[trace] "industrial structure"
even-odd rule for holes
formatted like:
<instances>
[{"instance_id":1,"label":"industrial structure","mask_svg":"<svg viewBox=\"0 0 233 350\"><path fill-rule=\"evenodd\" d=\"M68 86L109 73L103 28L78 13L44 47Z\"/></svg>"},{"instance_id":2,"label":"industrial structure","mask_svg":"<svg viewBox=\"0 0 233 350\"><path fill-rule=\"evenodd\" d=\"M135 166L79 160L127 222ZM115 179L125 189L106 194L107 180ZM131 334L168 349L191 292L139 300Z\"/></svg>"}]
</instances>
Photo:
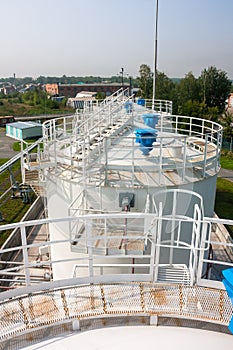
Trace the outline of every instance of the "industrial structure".
<instances>
[{"instance_id":1,"label":"industrial structure","mask_svg":"<svg viewBox=\"0 0 233 350\"><path fill-rule=\"evenodd\" d=\"M44 339L45 349L54 349L54 341L74 349L78 342L89 349L91 345L90 335L96 330L96 339L103 334L103 345L108 338L108 344L114 343L122 333L121 347L127 348L126 334L132 339L126 325L139 327L134 330L134 335L140 332L140 340L136 337L132 343L137 349L150 341L158 340L167 325L187 327L192 325L194 332L180 327L173 339L173 348L182 349L181 338L190 333L188 341L191 345L206 329L204 345L213 347L213 334L217 334L217 339L225 346L233 345L233 339L227 328L231 321L233 306L222 281L222 271L232 267L232 240L222 224L233 225L232 221L214 217L215 188L219 166L222 137L222 127L218 123L198 118L173 115L171 101L148 101L131 96L128 89L122 88L101 102L96 101L90 110L88 105L73 115L43 122L43 137L38 144L36 156L28 150L21 153L25 182L30 172L37 175L37 180L43 192L46 216L37 220L1 226L0 230L18 228L22 244L1 250L1 278L2 290L0 294L1 326L1 338L5 346L26 347L33 349ZM33 231L38 233L43 231L43 240L30 240ZM225 272L225 284L231 286L231 274ZM83 330L89 330L85 339ZM166 328L168 339L171 330ZM10 260L9 255L18 257ZM114 333L112 326L117 326Z\"/></svg>"}]
</instances>

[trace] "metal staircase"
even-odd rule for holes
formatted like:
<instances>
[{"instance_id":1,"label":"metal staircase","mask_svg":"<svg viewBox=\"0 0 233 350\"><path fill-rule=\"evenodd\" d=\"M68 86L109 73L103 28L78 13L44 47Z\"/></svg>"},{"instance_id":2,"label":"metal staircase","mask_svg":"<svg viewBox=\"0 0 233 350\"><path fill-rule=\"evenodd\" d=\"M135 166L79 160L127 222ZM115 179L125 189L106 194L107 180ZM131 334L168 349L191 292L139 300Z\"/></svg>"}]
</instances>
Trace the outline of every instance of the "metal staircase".
<instances>
[{"instance_id":1,"label":"metal staircase","mask_svg":"<svg viewBox=\"0 0 233 350\"><path fill-rule=\"evenodd\" d=\"M102 102L91 113L88 109L81 113L66 117L48 121L43 124L43 145L42 150L38 148L37 161L30 159L30 153L25 162L24 167L29 170L49 168L56 168L56 172L60 166L62 168L67 166L72 167L73 171L78 173L82 173L89 167L94 167L97 154L101 154L104 148L104 143L107 138L119 135L126 131L128 126L132 121L132 114L125 109L125 103L129 102L131 98L128 94L128 89L125 90L121 89L111 96L107 98Z\"/></svg>"},{"instance_id":2,"label":"metal staircase","mask_svg":"<svg viewBox=\"0 0 233 350\"><path fill-rule=\"evenodd\" d=\"M31 187L38 197L39 196L44 197L45 195L45 191L43 186L39 178L39 171L37 170L29 170L25 169L25 183L31 186Z\"/></svg>"}]
</instances>

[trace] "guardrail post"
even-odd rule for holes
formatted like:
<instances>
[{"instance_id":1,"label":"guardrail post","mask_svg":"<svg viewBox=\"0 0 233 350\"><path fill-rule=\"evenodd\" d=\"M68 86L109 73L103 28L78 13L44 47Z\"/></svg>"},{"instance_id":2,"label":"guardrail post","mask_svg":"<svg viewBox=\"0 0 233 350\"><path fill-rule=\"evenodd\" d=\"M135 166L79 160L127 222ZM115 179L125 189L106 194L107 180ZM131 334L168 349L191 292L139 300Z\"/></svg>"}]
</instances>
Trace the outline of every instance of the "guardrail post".
<instances>
[{"instance_id":1,"label":"guardrail post","mask_svg":"<svg viewBox=\"0 0 233 350\"><path fill-rule=\"evenodd\" d=\"M207 237L208 230L207 230L209 223L205 221L203 223L201 239L200 245L200 249L198 263L197 272L196 281L199 286L200 282L201 278L202 280L203 268L204 264L203 263L204 257L208 247L209 250L209 237ZM207 248L206 246L207 243Z\"/></svg>"},{"instance_id":2,"label":"guardrail post","mask_svg":"<svg viewBox=\"0 0 233 350\"><path fill-rule=\"evenodd\" d=\"M192 134L192 117L190 117L190 123L189 127L190 125L189 130L189 136L193 135Z\"/></svg>"},{"instance_id":3,"label":"guardrail post","mask_svg":"<svg viewBox=\"0 0 233 350\"><path fill-rule=\"evenodd\" d=\"M23 258L25 269L25 278L26 286L30 286L30 275L29 268L28 263L29 265L28 254L27 242L26 235L26 231L25 226L20 227L21 237L22 248Z\"/></svg>"},{"instance_id":4,"label":"guardrail post","mask_svg":"<svg viewBox=\"0 0 233 350\"><path fill-rule=\"evenodd\" d=\"M158 326L158 315L151 315L150 318L150 325L157 326Z\"/></svg>"},{"instance_id":5,"label":"guardrail post","mask_svg":"<svg viewBox=\"0 0 233 350\"><path fill-rule=\"evenodd\" d=\"M132 180L131 185L133 188L134 184L135 176L134 172L135 166L135 154L134 150L135 152L134 146L135 148L134 143L134 138L132 138L132 144L131 142L132 152Z\"/></svg>"},{"instance_id":6,"label":"guardrail post","mask_svg":"<svg viewBox=\"0 0 233 350\"><path fill-rule=\"evenodd\" d=\"M80 321L77 319L76 319L72 321L72 327L73 331L79 331L80 329Z\"/></svg>"},{"instance_id":7,"label":"guardrail post","mask_svg":"<svg viewBox=\"0 0 233 350\"><path fill-rule=\"evenodd\" d=\"M178 118L179 118L176 114L176 117L175 130L176 135L178 132Z\"/></svg>"},{"instance_id":8,"label":"guardrail post","mask_svg":"<svg viewBox=\"0 0 233 350\"><path fill-rule=\"evenodd\" d=\"M184 182L185 176L186 164L187 148L187 137L184 138L184 142L183 157L183 161L182 176L182 182Z\"/></svg>"},{"instance_id":9,"label":"guardrail post","mask_svg":"<svg viewBox=\"0 0 233 350\"><path fill-rule=\"evenodd\" d=\"M23 141L21 141L21 159L20 157L21 173L23 185L25 182L25 174L24 159ZM26 147L27 157L27 161L29 165L29 160L28 147Z\"/></svg>"},{"instance_id":10,"label":"guardrail post","mask_svg":"<svg viewBox=\"0 0 233 350\"><path fill-rule=\"evenodd\" d=\"M205 121L203 119L202 121L201 134L202 138L204 136L205 124L204 125Z\"/></svg>"},{"instance_id":11,"label":"guardrail post","mask_svg":"<svg viewBox=\"0 0 233 350\"><path fill-rule=\"evenodd\" d=\"M204 156L203 171L203 176L205 179L206 168L207 152L208 136L208 134L206 134L205 137L205 141Z\"/></svg>"},{"instance_id":12,"label":"guardrail post","mask_svg":"<svg viewBox=\"0 0 233 350\"><path fill-rule=\"evenodd\" d=\"M103 142L103 146L105 161L105 178L104 182L106 185L108 178L108 143L106 137Z\"/></svg>"},{"instance_id":13,"label":"guardrail post","mask_svg":"<svg viewBox=\"0 0 233 350\"><path fill-rule=\"evenodd\" d=\"M159 185L161 185L161 181L162 169L163 171L162 166L162 162L163 160L162 155L163 149L162 145L163 141L163 138L161 138L160 141L160 148L159 163Z\"/></svg>"},{"instance_id":14,"label":"guardrail post","mask_svg":"<svg viewBox=\"0 0 233 350\"><path fill-rule=\"evenodd\" d=\"M94 276L93 261L93 245L92 236L92 232L91 227L92 229L92 223L90 219L87 219L86 223L86 227L87 243L88 253L89 259L88 257L89 267L89 277L93 277Z\"/></svg>"},{"instance_id":15,"label":"guardrail post","mask_svg":"<svg viewBox=\"0 0 233 350\"><path fill-rule=\"evenodd\" d=\"M63 131L65 135L66 133L66 119L64 116L63 121Z\"/></svg>"},{"instance_id":16,"label":"guardrail post","mask_svg":"<svg viewBox=\"0 0 233 350\"><path fill-rule=\"evenodd\" d=\"M217 135L216 146L216 150L215 165L215 171L217 171L217 167L219 166L219 154L221 150L221 143L220 138L220 134L218 131Z\"/></svg>"},{"instance_id":17,"label":"guardrail post","mask_svg":"<svg viewBox=\"0 0 233 350\"><path fill-rule=\"evenodd\" d=\"M158 278L159 267L160 255L161 242L162 234L162 214L163 210L162 208L162 204L160 201L159 206L158 218L157 227L157 234L155 238L155 250L156 248L155 254L155 258L154 273L153 282L157 282Z\"/></svg>"}]
</instances>

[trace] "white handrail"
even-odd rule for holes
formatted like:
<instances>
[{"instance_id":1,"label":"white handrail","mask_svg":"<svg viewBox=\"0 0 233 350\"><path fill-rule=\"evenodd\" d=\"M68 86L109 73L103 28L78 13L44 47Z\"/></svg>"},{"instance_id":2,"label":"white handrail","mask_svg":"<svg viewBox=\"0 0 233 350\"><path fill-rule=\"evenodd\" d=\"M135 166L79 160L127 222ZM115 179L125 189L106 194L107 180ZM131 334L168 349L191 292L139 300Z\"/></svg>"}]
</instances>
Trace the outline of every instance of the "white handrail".
<instances>
[{"instance_id":1,"label":"white handrail","mask_svg":"<svg viewBox=\"0 0 233 350\"><path fill-rule=\"evenodd\" d=\"M191 223L196 224L198 219L199 228L216 223L233 225L233 220L219 220L215 218L204 218L200 221L199 218L156 216L155 214L141 213L130 213L80 215L76 217L70 217L51 219L43 219L4 225L0 226L0 232L7 229L20 228L22 241L17 246L0 249L0 255L1 267L0 274L2 282L1 285L4 286L3 282L8 286L10 281L13 289L17 281L16 277L20 275L21 282L26 283L27 287L32 287L35 282L31 280L30 269L45 266L49 267L55 264L64 264L67 262L72 262L76 265L78 260L85 260L88 262L92 254L98 255L98 250L90 252L88 248L93 247L93 242L97 240L102 240L103 244L108 240L122 238L122 235L117 232L113 235L109 235L107 227L113 225L114 221L120 231L124 229L124 225L118 226L126 219L130 224L130 219L136 219L141 220L143 227L145 219L152 224L147 226L147 231L140 235L138 229L124 236L124 240L130 242L147 242L148 240L152 242L151 251L141 255L136 254L132 251L129 255L122 255L119 250L109 256L105 256L101 255L101 259L105 259L107 265L111 266L111 259L115 253L115 258L119 259L119 266L126 266L130 267L132 263L129 259L136 258L143 269L147 269L146 260L148 263L148 258L155 256L156 248L166 248L180 250L187 250L196 257L195 263L188 268L199 271L197 280L200 284L204 281L200 276L202 269L198 264L204 267L207 263L228 266L233 266L232 261L221 261L222 257L214 260L208 259L205 253L208 249L211 243L217 244L209 235L208 230L197 242L187 241L187 242L175 239L173 243L170 241L158 241L155 235L157 235L156 230L153 229L158 222L175 222L177 227L178 223L184 224ZM49 246L50 247L64 243L72 244L72 237L67 239L29 244L27 240L27 227L35 228L44 224L53 224L60 223L68 222L88 224L89 230L89 237L86 241L85 234L81 239L87 246L87 254L78 258L77 256L50 261L30 261L29 256L29 248L39 249L39 247ZM18 252L23 252L23 261L18 261L10 260L6 257L13 255ZM101 219L105 234L101 235L94 232L96 222L100 223ZM128 280L134 280L136 276L128 271L126 275L122 275L122 271L118 270L123 279L127 276ZM145 273L145 277L149 281L152 277L149 267ZM215 281L205 279L205 285L214 286ZM233 244L226 242L220 245L230 247L233 251ZM111 276L107 274L104 278L106 283ZM152 269L157 269L156 263ZM38 288L40 283L37 280ZM197 265L197 258L199 260ZM20 293L20 287L18 292Z\"/></svg>"}]
</instances>

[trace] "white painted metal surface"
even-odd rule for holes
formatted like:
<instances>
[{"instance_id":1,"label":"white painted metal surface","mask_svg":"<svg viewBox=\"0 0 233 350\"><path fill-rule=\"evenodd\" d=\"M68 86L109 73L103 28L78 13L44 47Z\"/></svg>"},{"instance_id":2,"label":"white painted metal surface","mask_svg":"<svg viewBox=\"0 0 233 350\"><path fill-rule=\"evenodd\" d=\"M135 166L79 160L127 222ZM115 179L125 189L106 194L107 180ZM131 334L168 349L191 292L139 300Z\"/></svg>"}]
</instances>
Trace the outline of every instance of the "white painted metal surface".
<instances>
[{"instance_id":1,"label":"white painted metal surface","mask_svg":"<svg viewBox=\"0 0 233 350\"><path fill-rule=\"evenodd\" d=\"M187 350L187 346L191 350L195 350L198 348L203 349L220 350L223 346L230 349L233 345L233 337L229 335L207 331L189 328L167 327L154 327L138 326L136 327L117 327L90 331L86 333L74 334L64 337L60 336L40 343L39 346L45 350L60 350L80 348L80 349L93 350L93 349L100 350L118 349L127 350L132 347L135 350L139 350L143 348L150 348L155 346L159 349L170 350ZM38 349L38 344L23 348L26 350L34 350Z\"/></svg>"}]
</instances>

